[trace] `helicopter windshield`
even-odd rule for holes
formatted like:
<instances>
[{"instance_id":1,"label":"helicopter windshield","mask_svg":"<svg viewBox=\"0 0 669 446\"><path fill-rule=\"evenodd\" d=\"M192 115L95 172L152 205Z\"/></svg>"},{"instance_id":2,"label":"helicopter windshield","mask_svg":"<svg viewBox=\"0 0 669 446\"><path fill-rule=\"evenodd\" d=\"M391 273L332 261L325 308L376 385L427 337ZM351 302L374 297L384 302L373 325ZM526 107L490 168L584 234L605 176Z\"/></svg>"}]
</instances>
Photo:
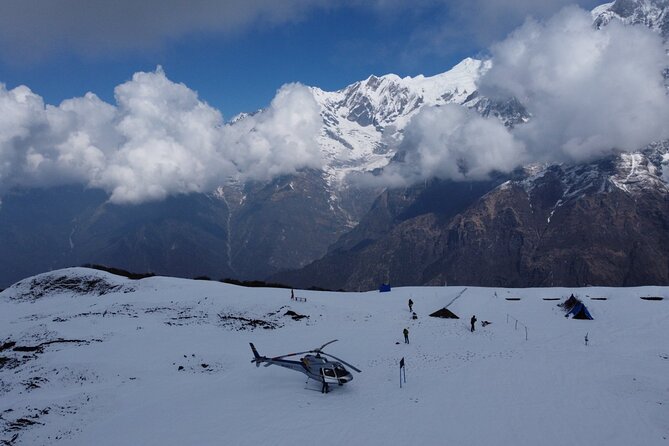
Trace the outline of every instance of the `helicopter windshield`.
<instances>
[{"instance_id":1,"label":"helicopter windshield","mask_svg":"<svg viewBox=\"0 0 669 446\"><path fill-rule=\"evenodd\" d=\"M322 370L324 375L328 377L336 377L335 374L334 370L332 369L327 368L323 368Z\"/></svg>"},{"instance_id":2,"label":"helicopter windshield","mask_svg":"<svg viewBox=\"0 0 669 446\"><path fill-rule=\"evenodd\" d=\"M336 367L335 365L335 372L338 377L342 377L347 375L349 374L347 370L342 366L341 365L337 365Z\"/></svg>"}]
</instances>

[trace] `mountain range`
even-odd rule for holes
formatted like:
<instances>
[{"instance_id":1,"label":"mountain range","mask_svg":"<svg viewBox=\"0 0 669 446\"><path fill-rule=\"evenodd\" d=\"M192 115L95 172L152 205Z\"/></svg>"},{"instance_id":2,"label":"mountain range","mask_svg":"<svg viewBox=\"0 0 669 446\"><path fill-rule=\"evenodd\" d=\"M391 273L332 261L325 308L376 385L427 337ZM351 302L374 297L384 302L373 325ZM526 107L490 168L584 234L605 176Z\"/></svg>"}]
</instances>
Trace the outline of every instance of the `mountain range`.
<instances>
[{"instance_id":1,"label":"mountain range","mask_svg":"<svg viewBox=\"0 0 669 446\"><path fill-rule=\"evenodd\" d=\"M324 163L322 169L306 169L265 182L223 184L213 193L175 196L160 202L131 205L111 204L103 192L74 186L45 189L15 190L3 197L0 218L0 288L39 272L73 265L102 264L135 271L180 276L271 280L301 287L315 286L333 289L366 290L385 282L401 285L454 284L501 286L561 286L669 284L669 190L662 170L669 157L669 143L660 141L640 150L582 164L527 165L509 174L494 174L487 180L462 182L432 179L406 188L367 187L349 179L381 170L399 160L398 148L410 120L426 106L457 105L500 120L507 127L521 125L532 118L518 99L494 100L479 92L478 81L491 67L491 62L467 58L445 73L429 77L373 76L331 93L312 86L310 90L320 109L323 124L318 141ZM662 0L618 0L592 10L594 26L601 27L616 19L626 24L644 24L667 38L669 2Z\"/></svg>"}]
</instances>

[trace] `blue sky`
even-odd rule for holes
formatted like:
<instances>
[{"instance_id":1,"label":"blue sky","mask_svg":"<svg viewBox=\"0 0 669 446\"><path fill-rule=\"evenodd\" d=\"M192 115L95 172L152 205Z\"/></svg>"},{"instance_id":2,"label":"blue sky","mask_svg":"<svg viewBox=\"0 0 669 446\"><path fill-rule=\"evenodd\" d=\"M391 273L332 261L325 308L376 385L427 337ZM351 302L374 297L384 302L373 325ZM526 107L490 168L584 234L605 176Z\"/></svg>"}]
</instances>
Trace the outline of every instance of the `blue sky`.
<instances>
[{"instance_id":1,"label":"blue sky","mask_svg":"<svg viewBox=\"0 0 669 446\"><path fill-rule=\"evenodd\" d=\"M570 2L563 0L548 0L538 3L527 0L453 2L445 0L419 0L412 2L393 0L348 1L286 0L279 2L256 0L219 2L207 0L187 2L146 0L138 7L134 1L74 0L39 0L28 2L9 0L0 22L0 79L9 89L24 83L51 104L92 91L105 101L114 103L114 87L128 80L136 71L151 71L161 64L168 77L198 92L201 98L222 112L226 121L241 111L252 111L267 105L281 85L295 81L333 91L372 74L431 75L445 71L465 57L476 56L521 24L527 15L545 19ZM580 1L581 7L590 8L598 2Z\"/></svg>"}]
</instances>

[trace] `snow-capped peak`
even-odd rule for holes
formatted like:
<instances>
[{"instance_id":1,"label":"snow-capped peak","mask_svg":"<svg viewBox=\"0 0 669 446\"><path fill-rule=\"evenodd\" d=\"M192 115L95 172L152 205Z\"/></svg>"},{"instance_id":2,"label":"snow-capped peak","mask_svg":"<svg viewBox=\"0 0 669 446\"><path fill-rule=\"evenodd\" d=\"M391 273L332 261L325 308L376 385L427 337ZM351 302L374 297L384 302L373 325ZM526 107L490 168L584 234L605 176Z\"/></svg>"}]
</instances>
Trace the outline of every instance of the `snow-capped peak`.
<instances>
[{"instance_id":1,"label":"snow-capped peak","mask_svg":"<svg viewBox=\"0 0 669 446\"><path fill-rule=\"evenodd\" d=\"M476 84L481 75L490 68L490 62L466 58L447 72L427 77L423 75L402 77L395 74L388 74L381 76L371 75L367 79L356 82L338 91L327 92L315 87L310 88L321 109L324 125L319 141L326 164L326 171L331 178L341 178L352 170L368 170L385 165L393 155L385 139L390 135L398 136L414 115L424 106L437 106L449 103L462 104L477 89Z\"/></svg>"},{"instance_id":2,"label":"snow-capped peak","mask_svg":"<svg viewBox=\"0 0 669 446\"><path fill-rule=\"evenodd\" d=\"M388 74L380 77L372 76L363 81L357 82L336 93L335 104L348 108L349 112L347 119L358 122L362 125L374 125L381 128L390 125L403 128L415 111L423 105L440 105L446 103L462 103L476 88L476 84L482 73L489 68L489 64L472 58L467 58L446 72L428 77L421 75L401 78L394 74Z\"/></svg>"}]
</instances>

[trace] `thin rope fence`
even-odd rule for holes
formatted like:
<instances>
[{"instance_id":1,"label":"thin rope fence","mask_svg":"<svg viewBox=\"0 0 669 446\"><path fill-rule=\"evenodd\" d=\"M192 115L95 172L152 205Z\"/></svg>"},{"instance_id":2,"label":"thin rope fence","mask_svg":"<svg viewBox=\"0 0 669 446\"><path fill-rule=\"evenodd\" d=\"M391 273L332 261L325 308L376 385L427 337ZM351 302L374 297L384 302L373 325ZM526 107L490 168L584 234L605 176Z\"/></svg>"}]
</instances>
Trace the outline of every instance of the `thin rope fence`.
<instances>
[{"instance_id":1,"label":"thin rope fence","mask_svg":"<svg viewBox=\"0 0 669 446\"><path fill-rule=\"evenodd\" d=\"M506 316L506 321L508 325L511 322L515 323L514 324L514 329L517 331L520 325L522 331L522 329L524 329L525 335L525 339L527 342L528 338L528 327L523 323L514 317L507 313Z\"/></svg>"}]
</instances>

